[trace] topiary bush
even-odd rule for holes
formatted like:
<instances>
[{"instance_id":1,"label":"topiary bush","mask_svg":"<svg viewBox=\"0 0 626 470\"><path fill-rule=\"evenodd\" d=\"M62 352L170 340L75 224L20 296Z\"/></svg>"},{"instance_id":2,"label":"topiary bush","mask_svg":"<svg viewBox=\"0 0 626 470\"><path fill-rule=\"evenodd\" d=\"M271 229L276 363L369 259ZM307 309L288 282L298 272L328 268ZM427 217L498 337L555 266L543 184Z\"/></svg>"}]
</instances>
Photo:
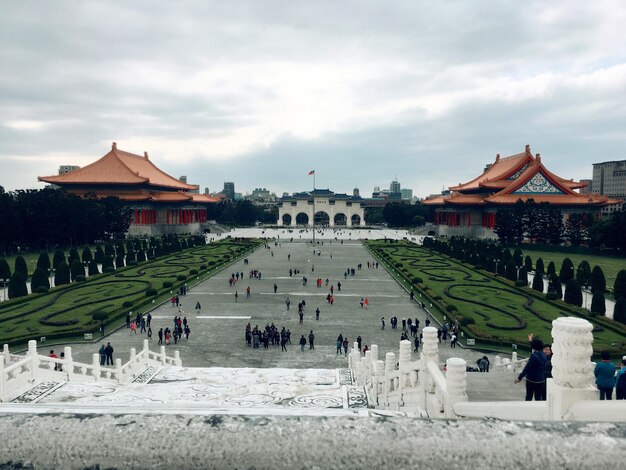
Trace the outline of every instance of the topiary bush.
<instances>
[{"instance_id":1,"label":"topiary bush","mask_svg":"<svg viewBox=\"0 0 626 470\"><path fill-rule=\"evenodd\" d=\"M546 295L546 299L549 300L559 300L560 298L560 296L555 292L548 292Z\"/></svg>"},{"instance_id":2,"label":"topiary bush","mask_svg":"<svg viewBox=\"0 0 626 470\"><path fill-rule=\"evenodd\" d=\"M202 264L201 266L200 264L200 270L205 270L207 269L207 265Z\"/></svg>"},{"instance_id":3,"label":"topiary bush","mask_svg":"<svg viewBox=\"0 0 626 470\"><path fill-rule=\"evenodd\" d=\"M77 275L75 278L75 282L84 282L86 279L84 275Z\"/></svg>"},{"instance_id":4,"label":"topiary bush","mask_svg":"<svg viewBox=\"0 0 626 470\"><path fill-rule=\"evenodd\" d=\"M105 273L112 273L116 270L113 267L109 266L108 266L103 269L104 274Z\"/></svg>"},{"instance_id":5,"label":"topiary bush","mask_svg":"<svg viewBox=\"0 0 626 470\"><path fill-rule=\"evenodd\" d=\"M124 308L132 307L133 303L129 301L126 301L122 304Z\"/></svg>"},{"instance_id":6,"label":"topiary bush","mask_svg":"<svg viewBox=\"0 0 626 470\"><path fill-rule=\"evenodd\" d=\"M170 281L166 281L164 282L163 283L163 288L169 288L173 287L173 283Z\"/></svg>"},{"instance_id":7,"label":"topiary bush","mask_svg":"<svg viewBox=\"0 0 626 470\"><path fill-rule=\"evenodd\" d=\"M459 322L461 326L467 326L471 324L475 324L475 320L472 318L464 317Z\"/></svg>"},{"instance_id":8,"label":"topiary bush","mask_svg":"<svg viewBox=\"0 0 626 470\"><path fill-rule=\"evenodd\" d=\"M154 288L150 288L146 290L146 296L154 296L158 295L158 291Z\"/></svg>"},{"instance_id":9,"label":"topiary bush","mask_svg":"<svg viewBox=\"0 0 626 470\"><path fill-rule=\"evenodd\" d=\"M191 270L190 271L190 275L196 275L198 274L198 270L194 269L193 269Z\"/></svg>"},{"instance_id":10,"label":"topiary bush","mask_svg":"<svg viewBox=\"0 0 626 470\"><path fill-rule=\"evenodd\" d=\"M47 294L49 291L49 289L45 286L41 285L35 289L34 293L43 294Z\"/></svg>"},{"instance_id":11,"label":"topiary bush","mask_svg":"<svg viewBox=\"0 0 626 470\"><path fill-rule=\"evenodd\" d=\"M518 280L516 281L515 282L515 286L518 287L526 287L527 285L528 284L524 281L522 280Z\"/></svg>"},{"instance_id":12,"label":"topiary bush","mask_svg":"<svg viewBox=\"0 0 626 470\"><path fill-rule=\"evenodd\" d=\"M188 278L184 275L181 274L177 276L177 280L179 281L183 281L187 279Z\"/></svg>"}]
</instances>

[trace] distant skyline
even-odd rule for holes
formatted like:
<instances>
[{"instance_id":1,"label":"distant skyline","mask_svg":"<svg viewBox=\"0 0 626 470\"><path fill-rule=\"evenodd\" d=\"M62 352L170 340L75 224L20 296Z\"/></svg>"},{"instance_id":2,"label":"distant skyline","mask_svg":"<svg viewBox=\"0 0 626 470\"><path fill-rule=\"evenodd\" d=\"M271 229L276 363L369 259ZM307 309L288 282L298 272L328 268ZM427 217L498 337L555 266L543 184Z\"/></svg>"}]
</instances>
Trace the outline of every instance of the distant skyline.
<instances>
[{"instance_id":1,"label":"distant skyline","mask_svg":"<svg viewBox=\"0 0 626 470\"><path fill-rule=\"evenodd\" d=\"M504 157L521 152L528 143L533 153L540 153L547 168L565 178L589 179L595 162L626 159L626 2L620 0L438 1L400 0L392 2L356 1L224 1L46 2L26 0L0 2L0 185L7 190L45 187L36 177L57 173L59 165L87 165L108 152L114 140L120 149L139 154L147 151L155 164L168 173L217 193L226 181L233 181L237 192L247 193L261 186L279 194L312 189L310 170L316 169L316 186L350 194L356 186L367 197L376 185L386 189L395 177L419 198L476 177L498 152Z\"/></svg>"}]
</instances>

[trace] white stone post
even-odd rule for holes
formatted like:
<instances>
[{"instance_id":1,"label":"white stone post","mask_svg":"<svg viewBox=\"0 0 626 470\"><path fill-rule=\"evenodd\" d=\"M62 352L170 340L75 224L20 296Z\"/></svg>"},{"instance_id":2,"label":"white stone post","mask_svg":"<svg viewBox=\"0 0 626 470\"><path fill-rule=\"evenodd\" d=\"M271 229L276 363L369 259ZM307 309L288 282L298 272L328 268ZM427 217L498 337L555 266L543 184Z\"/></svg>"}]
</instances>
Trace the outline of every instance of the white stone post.
<instances>
[{"instance_id":1,"label":"white stone post","mask_svg":"<svg viewBox=\"0 0 626 470\"><path fill-rule=\"evenodd\" d=\"M143 340L143 352L142 350L143 356L143 364L146 368L148 366L149 358L149 342L147 339Z\"/></svg>"},{"instance_id":2,"label":"white stone post","mask_svg":"<svg viewBox=\"0 0 626 470\"><path fill-rule=\"evenodd\" d=\"M123 383L122 378L122 362L120 358L117 358L115 361L115 369L118 383Z\"/></svg>"},{"instance_id":3,"label":"white stone post","mask_svg":"<svg viewBox=\"0 0 626 470\"><path fill-rule=\"evenodd\" d=\"M437 329L429 326L424 328L422 331L423 336L420 368L419 379L421 402L421 407L426 409L427 403L427 394L433 392L433 382L428 371L427 362L432 361L439 366L438 346Z\"/></svg>"},{"instance_id":4,"label":"white stone post","mask_svg":"<svg viewBox=\"0 0 626 470\"><path fill-rule=\"evenodd\" d=\"M74 363L72 355L72 351L71 347L64 347L64 359L63 370L67 375L68 381L71 381L73 379L74 371Z\"/></svg>"},{"instance_id":5,"label":"white stone post","mask_svg":"<svg viewBox=\"0 0 626 470\"><path fill-rule=\"evenodd\" d=\"M496 368L496 369L502 364L502 360L501 356L497 355L496 354L494 361L494 368Z\"/></svg>"},{"instance_id":6,"label":"white stone post","mask_svg":"<svg viewBox=\"0 0 626 470\"><path fill-rule=\"evenodd\" d=\"M4 344L3 347L3 353L5 365L10 363L10 355L9 346L8 344Z\"/></svg>"},{"instance_id":7,"label":"white stone post","mask_svg":"<svg viewBox=\"0 0 626 470\"><path fill-rule=\"evenodd\" d=\"M38 378L39 374L39 362L37 348L37 344L35 340L29 340L28 343L28 353L27 353L31 360L31 380L33 381Z\"/></svg>"},{"instance_id":8,"label":"white stone post","mask_svg":"<svg viewBox=\"0 0 626 470\"><path fill-rule=\"evenodd\" d=\"M370 354L370 361L371 366L369 366L373 369L377 360L379 359L379 349L378 345L374 344L373 344L369 350Z\"/></svg>"},{"instance_id":9,"label":"white stone post","mask_svg":"<svg viewBox=\"0 0 626 470\"><path fill-rule=\"evenodd\" d=\"M465 360L458 358L449 358L446 363L447 365L446 379L447 399L444 405L445 418L455 418L454 405L459 402L467 401L467 364Z\"/></svg>"},{"instance_id":10,"label":"white stone post","mask_svg":"<svg viewBox=\"0 0 626 470\"><path fill-rule=\"evenodd\" d=\"M160 349L161 361L164 366L166 363L166 356L165 347L163 344Z\"/></svg>"},{"instance_id":11,"label":"white stone post","mask_svg":"<svg viewBox=\"0 0 626 470\"><path fill-rule=\"evenodd\" d=\"M174 355L174 361L176 366L180 367L182 366L182 362L180 358L180 355L178 350L175 350Z\"/></svg>"},{"instance_id":12,"label":"white stone post","mask_svg":"<svg viewBox=\"0 0 626 470\"><path fill-rule=\"evenodd\" d=\"M366 385L371 383L372 367L372 361L371 359L372 355L372 351L368 350L365 355L364 368L364 384Z\"/></svg>"},{"instance_id":13,"label":"white stone post","mask_svg":"<svg viewBox=\"0 0 626 470\"><path fill-rule=\"evenodd\" d=\"M514 363L518 361L518 356L516 351L513 351L512 354L511 361Z\"/></svg>"},{"instance_id":14,"label":"white stone post","mask_svg":"<svg viewBox=\"0 0 626 470\"><path fill-rule=\"evenodd\" d=\"M410 371L411 349L411 343L407 340L402 340L400 344L399 356L398 360L399 364L398 369L398 379L399 401L400 405L404 405L404 399L403 395L404 389L410 387Z\"/></svg>"},{"instance_id":15,"label":"white stone post","mask_svg":"<svg viewBox=\"0 0 626 470\"><path fill-rule=\"evenodd\" d=\"M99 354L95 352L92 356L93 376L97 382L100 378L101 368L99 360Z\"/></svg>"},{"instance_id":16,"label":"white stone post","mask_svg":"<svg viewBox=\"0 0 626 470\"><path fill-rule=\"evenodd\" d=\"M560 317L552 322L553 351L552 362L553 367L552 371L553 379L547 379L548 419L560 421L566 419L570 407L575 403L587 400L594 400L598 398L594 377L594 365L591 361L593 337L592 333L593 325L585 319L570 317Z\"/></svg>"},{"instance_id":17,"label":"white stone post","mask_svg":"<svg viewBox=\"0 0 626 470\"><path fill-rule=\"evenodd\" d=\"M381 360L377 360L375 366L375 385L373 388L373 394L374 404L379 407L380 403L380 395L384 394L385 368L385 363Z\"/></svg>"},{"instance_id":18,"label":"white stone post","mask_svg":"<svg viewBox=\"0 0 626 470\"><path fill-rule=\"evenodd\" d=\"M385 376L384 399L384 406L390 406L389 394L395 389L395 379L394 375L395 367L395 354L392 352L388 352L385 357Z\"/></svg>"}]
</instances>

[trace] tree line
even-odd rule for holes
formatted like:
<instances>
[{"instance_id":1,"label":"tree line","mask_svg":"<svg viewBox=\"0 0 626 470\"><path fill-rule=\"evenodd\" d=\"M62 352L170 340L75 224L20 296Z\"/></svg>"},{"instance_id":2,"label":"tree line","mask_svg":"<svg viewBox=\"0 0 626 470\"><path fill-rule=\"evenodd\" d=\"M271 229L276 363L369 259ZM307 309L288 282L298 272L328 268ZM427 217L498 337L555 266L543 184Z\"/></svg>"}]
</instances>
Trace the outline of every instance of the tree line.
<instances>
[{"instance_id":1,"label":"tree line","mask_svg":"<svg viewBox=\"0 0 626 470\"><path fill-rule=\"evenodd\" d=\"M25 249L50 251L53 247L64 247L91 244L98 240L122 238L127 231L130 223L130 211L123 202L114 197L96 199L95 195L84 197L75 196L58 189L46 188L39 190L19 190L7 193L0 185L0 254L5 256Z\"/></svg>"},{"instance_id":2,"label":"tree line","mask_svg":"<svg viewBox=\"0 0 626 470\"><path fill-rule=\"evenodd\" d=\"M208 220L214 220L218 223L228 225L249 226L254 225L257 221L266 224L276 224L278 217L278 206L258 206L247 200L239 201L229 201L231 200L209 205L207 209Z\"/></svg>"},{"instance_id":3,"label":"tree line","mask_svg":"<svg viewBox=\"0 0 626 470\"><path fill-rule=\"evenodd\" d=\"M626 215L623 211L615 212L609 217L596 220L591 213L574 213L564 223L562 217L561 210L548 203L535 203L532 198L524 202L520 200L512 207L498 210L494 230L503 245L518 245L526 238L531 244L536 243L551 245L559 245L566 241L575 246L586 244L598 247L602 246L626 252L626 239L623 235L626 231Z\"/></svg>"},{"instance_id":4,"label":"tree line","mask_svg":"<svg viewBox=\"0 0 626 470\"><path fill-rule=\"evenodd\" d=\"M375 225L385 223L391 227L409 227L422 226L428 221L432 221L434 209L421 203L412 204L408 204L400 202L387 203L384 207L379 207L365 208L365 221L369 224Z\"/></svg>"},{"instance_id":5,"label":"tree line","mask_svg":"<svg viewBox=\"0 0 626 470\"><path fill-rule=\"evenodd\" d=\"M518 248L512 251L492 241L461 237L452 237L447 241L430 238L424 239L424 247L450 256L480 269L484 269L509 280L519 287L529 287L528 273L534 272L531 289L543 293L547 284L546 299L551 300L562 300L566 303L580 307L584 304L582 288L590 290L592 294L590 312L595 315L605 315L606 311L605 295L606 289L606 279L600 266L596 266L592 269L586 260L581 261L577 269L569 258L565 258L558 272L554 263L550 262L546 268L541 257L534 264L530 256L524 257L522 250ZM626 270L621 270L616 277L613 288L613 294L615 299L614 320L626 324ZM563 293L562 285L566 285Z\"/></svg>"},{"instance_id":6,"label":"tree line","mask_svg":"<svg viewBox=\"0 0 626 470\"><path fill-rule=\"evenodd\" d=\"M28 295L27 282L31 278L31 293L47 293L51 286L50 280L54 277L54 285L59 286L75 282L83 282L87 276L113 272L123 266L132 266L144 261L150 260L196 246L205 245L205 238L201 235L182 238L175 234L170 234L159 237L152 237L148 239L135 239L98 245L93 252L89 246L85 246L79 254L79 248L73 247L69 250L67 257L63 250L55 249L51 260L48 252L41 252L37 261L36 267L32 274L28 272L26 260L21 256L16 257L13 272L6 259L0 258L0 283L8 279L8 297L12 299Z\"/></svg>"}]
</instances>

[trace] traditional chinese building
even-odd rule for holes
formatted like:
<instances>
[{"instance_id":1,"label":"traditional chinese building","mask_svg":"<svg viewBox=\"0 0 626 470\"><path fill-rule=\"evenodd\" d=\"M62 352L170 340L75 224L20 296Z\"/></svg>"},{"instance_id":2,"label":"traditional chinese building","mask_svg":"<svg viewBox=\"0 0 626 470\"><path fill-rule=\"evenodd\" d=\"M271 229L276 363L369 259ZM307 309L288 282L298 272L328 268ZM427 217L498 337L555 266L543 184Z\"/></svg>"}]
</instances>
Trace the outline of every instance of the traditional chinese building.
<instances>
[{"instance_id":1,"label":"traditional chinese building","mask_svg":"<svg viewBox=\"0 0 626 470\"><path fill-rule=\"evenodd\" d=\"M450 187L450 194L428 198L423 203L435 207L434 221L440 235L466 235L486 238L497 237L493 231L499 209L512 206L520 200L524 202L531 199L536 203L547 203L560 208L564 219L575 213L590 213L598 216L602 207L616 202L604 196L592 194L581 194L575 191L588 184L564 179L546 169L539 154L533 156L528 144L524 152L503 158L498 154L494 163L487 166L481 175L466 183Z\"/></svg>"},{"instance_id":2,"label":"traditional chinese building","mask_svg":"<svg viewBox=\"0 0 626 470\"><path fill-rule=\"evenodd\" d=\"M279 217L277 222L279 226L313 225L314 220L316 226L327 226L331 227L340 226L350 227L355 226L364 226L364 210L361 204L363 200L357 196L335 193L327 189L315 189L314 191L297 193L279 199Z\"/></svg>"},{"instance_id":3,"label":"traditional chinese building","mask_svg":"<svg viewBox=\"0 0 626 470\"><path fill-rule=\"evenodd\" d=\"M218 201L220 199L192 192L198 190L198 185L187 184L165 173L152 163L146 151L142 157L119 149L114 141L111 151L98 160L82 168L60 175L38 177L39 180L57 185L67 192L81 196L93 194L98 198L113 196L127 202L132 211L131 223L128 234L132 236L141 235L157 235L169 233L198 233L203 223L207 222L207 205Z\"/></svg>"}]
</instances>

